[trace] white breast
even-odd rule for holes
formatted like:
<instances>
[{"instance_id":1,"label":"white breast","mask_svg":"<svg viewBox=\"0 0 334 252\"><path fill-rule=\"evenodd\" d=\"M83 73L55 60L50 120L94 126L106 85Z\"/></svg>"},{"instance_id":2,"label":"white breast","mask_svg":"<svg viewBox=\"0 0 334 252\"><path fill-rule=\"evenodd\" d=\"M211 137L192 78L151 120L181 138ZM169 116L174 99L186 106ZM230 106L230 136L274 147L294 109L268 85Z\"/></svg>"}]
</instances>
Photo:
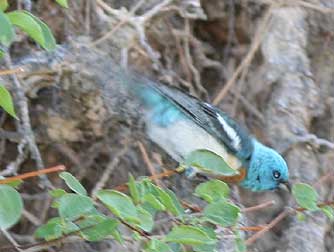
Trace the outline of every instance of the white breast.
<instances>
[{"instance_id":1,"label":"white breast","mask_svg":"<svg viewBox=\"0 0 334 252\"><path fill-rule=\"evenodd\" d=\"M153 141L166 151L172 158L179 162L180 162L190 153L195 150L202 149L209 150L219 155L224 158L224 159L231 168L237 169L241 167L241 162L236 158L228 153L225 148L223 144L220 143L203 129L188 119L183 119L173 123L167 127L161 127L153 123L148 122L146 125L147 127L147 133L151 140Z\"/></svg>"}]
</instances>

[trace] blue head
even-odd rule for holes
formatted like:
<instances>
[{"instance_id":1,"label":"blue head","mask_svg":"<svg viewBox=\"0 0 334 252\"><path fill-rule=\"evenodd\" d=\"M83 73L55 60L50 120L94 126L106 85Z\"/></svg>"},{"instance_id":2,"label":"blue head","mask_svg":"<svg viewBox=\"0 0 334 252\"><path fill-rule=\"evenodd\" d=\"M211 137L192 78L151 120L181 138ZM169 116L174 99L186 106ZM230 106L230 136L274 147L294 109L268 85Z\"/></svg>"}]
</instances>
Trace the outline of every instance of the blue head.
<instances>
[{"instance_id":1,"label":"blue head","mask_svg":"<svg viewBox=\"0 0 334 252\"><path fill-rule=\"evenodd\" d=\"M287 183L289 177L287 164L280 154L279 154L274 150L262 144L255 140L253 140L254 148L248 168L246 178L240 183L244 187L250 189L253 191L258 191L271 190L275 189L282 183Z\"/></svg>"}]
</instances>

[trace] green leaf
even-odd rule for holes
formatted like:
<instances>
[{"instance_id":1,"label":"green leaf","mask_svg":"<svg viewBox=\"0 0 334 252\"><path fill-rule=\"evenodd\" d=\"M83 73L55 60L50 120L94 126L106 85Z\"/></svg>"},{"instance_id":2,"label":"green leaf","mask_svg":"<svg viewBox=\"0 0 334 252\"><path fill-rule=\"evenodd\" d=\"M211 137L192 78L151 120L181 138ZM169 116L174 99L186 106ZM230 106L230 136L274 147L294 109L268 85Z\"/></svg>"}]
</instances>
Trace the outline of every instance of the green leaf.
<instances>
[{"instance_id":1,"label":"green leaf","mask_svg":"<svg viewBox=\"0 0 334 252\"><path fill-rule=\"evenodd\" d=\"M225 200L221 200L217 202L214 202L206 206L204 210L204 216L211 222L215 224L221 225L223 227L227 227L235 225L238 219L240 211L240 208L236 206L233 204L229 203Z\"/></svg>"},{"instance_id":2,"label":"green leaf","mask_svg":"<svg viewBox=\"0 0 334 252\"><path fill-rule=\"evenodd\" d=\"M230 191L228 185L225 183L219 180L210 180L210 181L203 183L202 183L196 187L195 191L195 195L205 200L210 203L214 201L218 201L227 197L228 197Z\"/></svg>"},{"instance_id":3,"label":"green leaf","mask_svg":"<svg viewBox=\"0 0 334 252\"><path fill-rule=\"evenodd\" d=\"M55 198L59 198L68 193L64 190L62 189L55 189L49 192L49 193L51 197Z\"/></svg>"},{"instance_id":4,"label":"green leaf","mask_svg":"<svg viewBox=\"0 0 334 252\"><path fill-rule=\"evenodd\" d=\"M308 210L315 211L313 210L318 210L317 201L318 195L314 188L311 186L307 184L304 183L294 184L292 190L292 194L294 197L299 206Z\"/></svg>"},{"instance_id":5,"label":"green leaf","mask_svg":"<svg viewBox=\"0 0 334 252\"><path fill-rule=\"evenodd\" d=\"M112 226L114 230L110 231L107 227L108 234L99 231L99 228L101 228L101 225L97 230L93 230L86 232L85 231L86 227L88 231L88 229L98 224L104 225L105 224L101 224L111 218L109 218L101 214L92 214L94 215L89 215L82 219L76 222L82 231L82 235L85 239L85 235L87 236L86 238L90 240L90 239L94 238L92 237L93 233L99 232L99 236L102 237L103 234L106 234L106 236L111 235L115 238L115 240L121 243L123 242L122 238L117 229L115 229L117 228ZM119 224L115 219L110 219L117 222L117 226Z\"/></svg>"},{"instance_id":6,"label":"green leaf","mask_svg":"<svg viewBox=\"0 0 334 252\"><path fill-rule=\"evenodd\" d=\"M87 191L86 190L81 184L73 175L68 172L63 172L58 176L64 180L66 184L70 189L78 194L83 195L87 195Z\"/></svg>"},{"instance_id":7,"label":"green leaf","mask_svg":"<svg viewBox=\"0 0 334 252\"><path fill-rule=\"evenodd\" d=\"M91 226L95 225L102 222L107 219L107 217L101 214L91 214L93 215L88 215L83 218L82 218L77 221L76 222L80 229L84 229Z\"/></svg>"},{"instance_id":8,"label":"green leaf","mask_svg":"<svg viewBox=\"0 0 334 252\"><path fill-rule=\"evenodd\" d=\"M154 208L154 206L153 208L151 204L147 202L143 202L140 206L150 213L152 216L156 216L154 215L159 211Z\"/></svg>"},{"instance_id":9,"label":"green leaf","mask_svg":"<svg viewBox=\"0 0 334 252\"><path fill-rule=\"evenodd\" d=\"M184 214L184 210L182 207L182 206L175 195L172 191L168 189L164 190L160 189L159 192L160 201L163 203L167 210L171 212L173 215L178 216Z\"/></svg>"},{"instance_id":10,"label":"green leaf","mask_svg":"<svg viewBox=\"0 0 334 252\"><path fill-rule=\"evenodd\" d=\"M58 208L59 214L62 217L69 220L75 220L79 218L95 211L97 209L95 209L92 201L89 197L71 193L68 193L63 196L58 200L59 206Z\"/></svg>"},{"instance_id":11,"label":"green leaf","mask_svg":"<svg viewBox=\"0 0 334 252\"><path fill-rule=\"evenodd\" d=\"M213 152L212 152L208 150L196 150L192 152L186 157L185 163L187 166L191 166L195 167L203 172L211 174L227 176L230 176L238 174L238 172L230 167L229 166L224 160L223 158Z\"/></svg>"},{"instance_id":12,"label":"green leaf","mask_svg":"<svg viewBox=\"0 0 334 252\"><path fill-rule=\"evenodd\" d=\"M81 231L81 234L84 239L88 241L100 241L104 239L106 237L113 234L118 225L118 221L117 221L113 219L107 218L92 227Z\"/></svg>"},{"instance_id":13,"label":"green leaf","mask_svg":"<svg viewBox=\"0 0 334 252\"><path fill-rule=\"evenodd\" d=\"M215 240L211 239L203 230L197 227L188 225L181 225L173 228L171 232L166 236L165 241L168 242L172 242L189 245L201 245L208 244L206 245L214 244Z\"/></svg>"},{"instance_id":14,"label":"green leaf","mask_svg":"<svg viewBox=\"0 0 334 252\"><path fill-rule=\"evenodd\" d=\"M217 244L206 244L202 245L193 245L193 248L195 252L217 252Z\"/></svg>"},{"instance_id":15,"label":"green leaf","mask_svg":"<svg viewBox=\"0 0 334 252\"><path fill-rule=\"evenodd\" d=\"M173 252L169 246L165 243L161 241L156 239L151 239L147 244L145 248L145 251L150 252Z\"/></svg>"},{"instance_id":16,"label":"green leaf","mask_svg":"<svg viewBox=\"0 0 334 252\"><path fill-rule=\"evenodd\" d=\"M0 0L0 10L4 11L8 8L9 4L8 6L8 1L6 0Z\"/></svg>"},{"instance_id":17,"label":"green leaf","mask_svg":"<svg viewBox=\"0 0 334 252\"><path fill-rule=\"evenodd\" d=\"M18 188L23 182L23 180L19 179L17 180L16 180L6 183L6 185L16 188ZM5 179L5 177L1 176L0 175L0 180Z\"/></svg>"},{"instance_id":18,"label":"green leaf","mask_svg":"<svg viewBox=\"0 0 334 252\"><path fill-rule=\"evenodd\" d=\"M61 218L52 218L45 224L41 226L35 231L34 236L37 238L43 239L47 240L47 241L56 239L61 237L62 235L62 227Z\"/></svg>"},{"instance_id":19,"label":"green leaf","mask_svg":"<svg viewBox=\"0 0 334 252\"><path fill-rule=\"evenodd\" d=\"M305 221L306 217L304 213L300 212L297 212L296 216L299 222L300 221Z\"/></svg>"},{"instance_id":20,"label":"green leaf","mask_svg":"<svg viewBox=\"0 0 334 252\"><path fill-rule=\"evenodd\" d=\"M144 203L147 203L147 200L150 200L151 206L158 210L167 210L173 214L173 215L178 216L184 213L184 210L178 200L174 193L170 190L168 189L164 190L157 186L146 180L144 180L139 183L138 184L138 189L140 197L143 199ZM161 205L162 203L163 207Z\"/></svg>"},{"instance_id":21,"label":"green leaf","mask_svg":"<svg viewBox=\"0 0 334 252\"><path fill-rule=\"evenodd\" d=\"M1 47L0 50L0 59L3 58L3 57L5 54L6 53L5 50L4 51Z\"/></svg>"},{"instance_id":22,"label":"green leaf","mask_svg":"<svg viewBox=\"0 0 334 252\"><path fill-rule=\"evenodd\" d=\"M322 208L321 206L321 211L331 220L329 221L333 221L334 219L334 209L330 206L323 206Z\"/></svg>"},{"instance_id":23,"label":"green leaf","mask_svg":"<svg viewBox=\"0 0 334 252\"><path fill-rule=\"evenodd\" d=\"M140 220L138 219L138 215L137 210L130 197L120 192L113 190L100 190L97 194L97 198L108 207L109 210L116 216L122 219L139 224Z\"/></svg>"},{"instance_id":24,"label":"green leaf","mask_svg":"<svg viewBox=\"0 0 334 252\"><path fill-rule=\"evenodd\" d=\"M59 198L55 198L52 203L51 205L51 209L52 208L58 209L59 207Z\"/></svg>"},{"instance_id":25,"label":"green leaf","mask_svg":"<svg viewBox=\"0 0 334 252\"><path fill-rule=\"evenodd\" d=\"M12 98L8 90L4 86L0 84L0 107L1 107L10 115L16 119L18 119L15 112L13 103Z\"/></svg>"},{"instance_id":26,"label":"green leaf","mask_svg":"<svg viewBox=\"0 0 334 252\"><path fill-rule=\"evenodd\" d=\"M213 244L205 244L193 246L194 251L199 252L216 252L217 250L217 238L214 229L210 227L203 226L199 227L199 228L207 234L214 242Z\"/></svg>"},{"instance_id":27,"label":"green leaf","mask_svg":"<svg viewBox=\"0 0 334 252\"><path fill-rule=\"evenodd\" d=\"M65 8L68 8L68 4L67 0L55 0L59 5Z\"/></svg>"},{"instance_id":28,"label":"green leaf","mask_svg":"<svg viewBox=\"0 0 334 252\"><path fill-rule=\"evenodd\" d=\"M40 26L29 14L24 11L18 10L20 11L16 11L8 12L7 15L11 23L20 28L24 31L39 44L42 45L45 43L42 30Z\"/></svg>"},{"instance_id":29,"label":"green leaf","mask_svg":"<svg viewBox=\"0 0 334 252\"><path fill-rule=\"evenodd\" d=\"M42 47L48 51L55 49L56 43L54 38L50 30L46 24L36 17L29 12L24 10L18 10L7 13L8 17L12 23L24 31Z\"/></svg>"},{"instance_id":30,"label":"green leaf","mask_svg":"<svg viewBox=\"0 0 334 252\"><path fill-rule=\"evenodd\" d=\"M130 193L135 204L138 204L139 202L139 192L137 187L136 184L134 177L130 174L129 176L129 180L128 185Z\"/></svg>"},{"instance_id":31,"label":"green leaf","mask_svg":"<svg viewBox=\"0 0 334 252\"><path fill-rule=\"evenodd\" d=\"M46 24L38 18L33 15L30 12L24 11L28 14L40 25L43 34L44 40L44 44L41 45L45 50L50 51L54 50L56 47L56 41L51 31L47 25L48 24Z\"/></svg>"},{"instance_id":32,"label":"green leaf","mask_svg":"<svg viewBox=\"0 0 334 252\"><path fill-rule=\"evenodd\" d=\"M185 212L184 211L181 205L178 201L174 193L168 189L164 190L148 181L145 180L138 184L140 194L143 199L147 202L148 199L151 200L152 205L155 209L159 210L163 210L163 208L161 208L160 203L164 206L165 210L166 209L173 214L177 216L182 214ZM153 196L147 196L151 194Z\"/></svg>"},{"instance_id":33,"label":"green leaf","mask_svg":"<svg viewBox=\"0 0 334 252\"><path fill-rule=\"evenodd\" d=\"M137 182L137 187L139 195L140 198L144 197L146 194L150 193L154 193L156 185L155 185L147 178L145 178Z\"/></svg>"},{"instance_id":34,"label":"green leaf","mask_svg":"<svg viewBox=\"0 0 334 252\"><path fill-rule=\"evenodd\" d=\"M235 240L235 252L246 252L247 250L246 243L245 245L245 240L241 238L240 234L239 232L235 232L236 237Z\"/></svg>"},{"instance_id":35,"label":"green leaf","mask_svg":"<svg viewBox=\"0 0 334 252\"><path fill-rule=\"evenodd\" d=\"M166 209L166 208L161 202L158 198L151 193L147 193L149 194L145 194L142 200L144 203L148 203L155 209L159 211L165 211Z\"/></svg>"},{"instance_id":36,"label":"green leaf","mask_svg":"<svg viewBox=\"0 0 334 252\"><path fill-rule=\"evenodd\" d=\"M19 188L19 187L23 182L23 180L20 179L16 180L15 180L5 184L15 188Z\"/></svg>"},{"instance_id":37,"label":"green leaf","mask_svg":"<svg viewBox=\"0 0 334 252\"><path fill-rule=\"evenodd\" d=\"M137 210L139 216L140 224L138 224L138 228L139 227L143 230L147 232L151 232L153 228L154 224L154 221L152 215L147 211L141 207L138 207Z\"/></svg>"},{"instance_id":38,"label":"green leaf","mask_svg":"<svg viewBox=\"0 0 334 252\"><path fill-rule=\"evenodd\" d=\"M67 221L63 221L62 224L61 229L62 227L62 232L65 234L67 234L75 232L80 230L78 226L75 223Z\"/></svg>"},{"instance_id":39,"label":"green leaf","mask_svg":"<svg viewBox=\"0 0 334 252\"><path fill-rule=\"evenodd\" d=\"M124 244L124 240L121 233L120 233L118 229L115 229L112 233L111 235L113 236L115 240L119 242L120 244Z\"/></svg>"},{"instance_id":40,"label":"green leaf","mask_svg":"<svg viewBox=\"0 0 334 252\"><path fill-rule=\"evenodd\" d=\"M1 9L0 11L0 43L1 43L6 46L9 46L13 39L15 34L11 23L10 22L10 21L6 15L6 13L5 15Z\"/></svg>"},{"instance_id":41,"label":"green leaf","mask_svg":"<svg viewBox=\"0 0 334 252\"><path fill-rule=\"evenodd\" d=\"M15 189L10 186L6 185L0 185L0 229L8 229L19 221L23 208L23 203L22 199L20 195Z\"/></svg>"}]
</instances>

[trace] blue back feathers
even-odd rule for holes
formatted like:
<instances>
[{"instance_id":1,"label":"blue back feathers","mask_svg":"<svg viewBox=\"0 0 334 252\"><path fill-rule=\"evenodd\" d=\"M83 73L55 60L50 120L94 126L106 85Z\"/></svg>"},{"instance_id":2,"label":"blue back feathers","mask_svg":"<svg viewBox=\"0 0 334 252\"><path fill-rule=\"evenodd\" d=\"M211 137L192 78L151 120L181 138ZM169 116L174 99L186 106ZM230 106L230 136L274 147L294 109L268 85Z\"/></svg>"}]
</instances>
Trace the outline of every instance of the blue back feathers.
<instances>
[{"instance_id":1,"label":"blue back feathers","mask_svg":"<svg viewBox=\"0 0 334 252\"><path fill-rule=\"evenodd\" d=\"M184 114L170 101L164 97L151 87L147 86L137 91L138 95L141 99L146 107L147 107L151 110L150 115L153 122L163 127L166 127L172 123L182 118L184 118Z\"/></svg>"},{"instance_id":2,"label":"blue back feathers","mask_svg":"<svg viewBox=\"0 0 334 252\"><path fill-rule=\"evenodd\" d=\"M190 119L222 143L231 154L236 156L247 170L247 174L245 179L239 184L242 186L253 191L274 190L281 182L287 182L289 174L287 165L283 158L274 150L262 144L253 138L232 119L217 108L211 105L202 102L193 97L187 95L178 90L164 86L148 81L148 84L139 84L133 89L135 93L140 99L148 111L149 119L160 127L167 127L177 121L186 118Z\"/></svg>"}]
</instances>

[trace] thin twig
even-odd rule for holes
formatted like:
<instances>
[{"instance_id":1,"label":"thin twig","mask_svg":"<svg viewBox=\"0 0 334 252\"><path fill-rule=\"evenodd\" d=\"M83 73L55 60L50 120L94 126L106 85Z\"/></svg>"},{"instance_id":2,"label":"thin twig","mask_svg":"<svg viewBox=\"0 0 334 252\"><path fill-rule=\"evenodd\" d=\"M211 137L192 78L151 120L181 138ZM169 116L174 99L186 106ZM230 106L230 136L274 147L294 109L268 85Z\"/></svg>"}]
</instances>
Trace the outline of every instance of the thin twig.
<instances>
[{"instance_id":1,"label":"thin twig","mask_svg":"<svg viewBox=\"0 0 334 252\"><path fill-rule=\"evenodd\" d=\"M235 7L236 3L232 0L228 0L228 33L227 42L224 49L223 56L223 61L224 65L226 64L229 57L229 56L233 41L237 40L236 39L235 32L235 18L236 20L235 11Z\"/></svg>"},{"instance_id":2,"label":"thin twig","mask_svg":"<svg viewBox=\"0 0 334 252\"><path fill-rule=\"evenodd\" d=\"M6 167L6 169L0 172L0 176L7 176L12 175L17 173L21 164L25 161L27 154L26 146L27 142L25 138L22 138L17 146L18 154L15 160L9 163Z\"/></svg>"},{"instance_id":3,"label":"thin twig","mask_svg":"<svg viewBox=\"0 0 334 252\"><path fill-rule=\"evenodd\" d=\"M140 151L144 160L144 161L150 172L153 178L152 180L159 186L161 187L162 185L159 179L159 178L156 177L157 174L153 165L143 144L139 141L137 143Z\"/></svg>"},{"instance_id":4,"label":"thin twig","mask_svg":"<svg viewBox=\"0 0 334 252\"><path fill-rule=\"evenodd\" d=\"M263 230L266 226L265 225L261 225L259 226L246 226L238 227L238 230L243 231L259 231Z\"/></svg>"},{"instance_id":5,"label":"thin twig","mask_svg":"<svg viewBox=\"0 0 334 252\"><path fill-rule=\"evenodd\" d=\"M28 106L28 102L21 84L18 78L15 74L11 74L10 77L13 82L14 86L14 92L16 95L16 101L20 110L20 118L21 120L19 124L19 129L24 137L27 141L32 158L34 159L36 163L37 169L43 169L44 165L40 152L37 146L33 130L32 129ZM8 69L12 69L12 61L9 54L6 54L5 58L5 62ZM53 187L51 183L45 175L41 177L43 185L51 188Z\"/></svg>"},{"instance_id":6,"label":"thin twig","mask_svg":"<svg viewBox=\"0 0 334 252\"><path fill-rule=\"evenodd\" d=\"M114 15L118 17L118 15L120 11L112 8L107 4L104 1L100 0L96 0L96 3L102 8L110 14Z\"/></svg>"},{"instance_id":7,"label":"thin twig","mask_svg":"<svg viewBox=\"0 0 334 252\"><path fill-rule=\"evenodd\" d=\"M237 68L230 79L214 99L213 104L216 105L220 103L230 89L235 83L238 77L243 70L247 67L248 67L261 43L269 23L269 20L272 14L275 5L273 3L267 10L262 19L261 23L258 28L256 32L249 51L243 60Z\"/></svg>"},{"instance_id":8,"label":"thin twig","mask_svg":"<svg viewBox=\"0 0 334 252\"><path fill-rule=\"evenodd\" d=\"M303 212L308 210L299 206L298 208L286 209L283 211L267 225L261 230L246 240L246 244L247 246L252 244L253 243L271 229L275 226L281 221L289 215L291 214L295 214L297 212ZM320 208L326 206L334 206L334 201L329 201L325 202L321 202L316 205Z\"/></svg>"},{"instance_id":9,"label":"thin twig","mask_svg":"<svg viewBox=\"0 0 334 252\"><path fill-rule=\"evenodd\" d=\"M173 2L173 0L164 0L164 1L158 4L157 4L152 8L141 16L141 20L142 19L144 23L153 18L153 17L161 14L161 10L162 10L168 6L169 4Z\"/></svg>"},{"instance_id":10,"label":"thin twig","mask_svg":"<svg viewBox=\"0 0 334 252\"><path fill-rule=\"evenodd\" d=\"M241 103L243 104L245 109L247 110L255 116L263 123L265 122L264 116L262 114L257 108L242 95L241 94L236 92L235 90L231 89L231 92L235 97L236 98L240 99Z\"/></svg>"},{"instance_id":11,"label":"thin twig","mask_svg":"<svg viewBox=\"0 0 334 252\"><path fill-rule=\"evenodd\" d=\"M86 0L85 5L85 29L86 35L88 35L89 37L90 32L91 20L90 16L91 12L91 9L92 1L88 0Z\"/></svg>"},{"instance_id":12,"label":"thin twig","mask_svg":"<svg viewBox=\"0 0 334 252\"><path fill-rule=\"evenodd\" d=\"M236 114L237 109L239 100L240 97L244 87L245 87L245 82L246 76L248 73L249 67L247 66L246 68L245 66L241 73L241 75L237 84L238 84L236 88L235 97L234 101L233 102L233 108L231 114L234 117Z\"/></svg>"},{"instance_id":13,"label":"thin twig","mask_svg":"<svg viewBox=\"0 0 334 252\"><path fill-rule=\"evenodd\" d=\"M314 187L320 186L322 185L329 180L333 180L334 178L334 171L329 171L324 175L322 176L314 183L313 184Z\"/></svg>"},{"instance_id":14,"label":"thin twig","mask_svg":"<svg viewBox=\"0 0 334 252\"><path fill-rule=\"evenodd\" d=\"M110 31L105 34L100 38L91 43L90 46L96 46L112 36L116 31L124 25L129 22L130 19L134 14L140 7L143 3L143 1L141 0L134 6L128 14L127 16L126 16L115 25L113 27Z\"/></svg>"},{"instance_id":15,"label":"thin twig","mask_svg":"<svg viewBox=\"0 0 334 252\"><path fill-rule=\"evenodd\" d=\"M162 13L160 12L167 7L173 0L166 0L156 5L141 16L132 16L128 15L126 18L122 17L122 12L115 10L109 6L101 0L96 0L97 4L107 11L111 14L117 17L120 21L117 26L117 28L114 28L107 37L108 37L118 29L124 22L129 24L136 29L138 36L139 41L141 45L146 51L157 68L160 65L158 61L160 54L153 49L149 44L145 33L145 29L147 22L155 16ZM134 8L135 12L137 8ZM97 41L92 44L96 44Z\"/></svg>"},{"instance_id":16,"label":"thin twig","mask_svg":"<svg viewBox=\"0 0 334 252\"><path fill-rule=\"evenodd\" d=\"M281 221L288 216L290 212L287 209L283 211L267 225L261 230L246 240L245 244L248 246L255 242L255 241L261 237L267 232L275 226Z\"/></svg>"},{"instance_id":17,"label":"thin twig","mask_svg":"<svg viewBox=\"0 0 334 252\"><path fill-rule=\"evenodd\" d=\"M23 209L22 214L26 219L36 226L40 226L42 224L41 220L25 209Z\"/></svg>"},{"instance_id":18,"label":"thin twig","mask_svg":"<svg viewBox=\"0 0 334 252\"><path fill-rule=\"evenodd\" d=\"M3 75L16 74L24 72L24 69L20 67L19 68L4 70L0 70L0 76Z\"/></svg>"},{"instance_id":19,"label":"thin twig","mask_svg":"<svg viewBox=\"0 0 334 252\"><path fill-rule=\"evenodd\" d=\"M57 151L58 151L67 158L69 159L69 161L73 163L76 167L81 167L83 170L82 164L85 163L85 166L87 163L87 159L85 159L85 162L83 162L81 160L77 153L65 143L55 143L53 146L55 147ZM89 152L87 150L84 154L89 156Z\"/></svg>"},{"instance_id":20,"label":"thin twig","mask_svg":"<svg viewBox=\"0 0 334 252\"><path fill-rule=\"evenodd\" d=\"M88 226L81 229L66 234L59 238L52 240L48 241L44 241L31 244L21 245L17 244L14 239L13 243L11 240L12 246L6 246L0 247L0 251L7 251L11 249L16 249L17 251L24 252L35 252L43 250L55 245L66 242L69 239L75 239L75 241L83 241L83 237L76 237L76 235L79 235L82 231L87 230L96 226L96 224L95 224ZM120 219L118 219L121 223L133 231L136 232L143 237L144 237L149 240L151 239L150 234L133 226L126 222ZM1 231L5 232L4 230Z\"/></svg>"},{"instance_id":21,"label":"thin twig","mask_svg":"<svg viewBox=\"0 0 334 252\"><path fill-rule=\"evenodd\" d=\"M91 195L95 198L97 192L103 188L109 179L110 176L114 169L115 169L119 162L121 157L125 155L125 154L128 150L128 145L126 145L114 155L112 159L107 165L107 166L99 180L96 184L91 193Z\"/></svg>"},{"instance_id":22,"label":"thin twig","mask_svg":"<svg viewBox=\"0 0 334 252\"><path fill-rule=\"evenodd\" d=\"M170 22L166 22L167 28L168 28L170 33L172 34L175 39L175 45L177 52L178 52L181 66L186 77L187 82L190 83L192 79L192 78L189 67L187 65L184 52L182 47L181 44L180 36L178 36L176 32L174 30Z\"/></svg>"},{"instance_id":23,"label":"thin twig","mask_svg":"<svg viewBox=\"0 0 334 252\"><path fill-rule=\"evenodd\" d=\"M182 199L181 203L184 208L188 208L189 209L194 213L199 213L203 211L204 210L200 207L196 205L192 204L189 203L183 200Z\"/></svg>"},{"instance_id":24,"label":"thin twig","mask_svg":"<svg viewBox=\"0 0 334 252\"><path fill-rule=\"evenodd\" d=\"M334 13L334 9L333 8L329 8L316 5L306 1L298 0L247 0L254 3L267 4L279 3L280 5L290 7L297 7L295 6L303 7L308 9L312 9L326 14L330 13Z\"/></svg>"},{"instance_id":25,"label":"thin twig","mask_svg":"<svg viewBox=\"0 0 334 252\"><path fill-rule=\"evenodd\" d=\"M23 251L18 247L20 246L16 241L10 234L7 230L1 229L2 232L7 239L13 246L18 252L19 252Z\"/></svg>"},{"instance_id":26,"label":"thin twig","mask_svg":"<svg viewBox=\"0 0 334 252\"><path fill-rule=\"evenodd\" d=\"M275 205L275 201L271 200L272 201L269 201L259 204L255 206L245 208L241 210L241 211L245 213L248 212L256 211L261 209L270 207L274 205Z\"/></svg>"},{"instance_id":27,"label":"thin twig","mask_svg":"<svg viewBox=\"0 0 334 252\"><path fill-rule=\"evenodd\" d=\"M59 165L57 166L45 169L34 171L26 173L12 177L7 178L0 180L0 184L7 184L14 181L21 180L29 178L47 174L61 171L65 171L66 169L64 165Z\"/></svg>"},{"instance_id":28,"label":"thin twig","mask_svg":"<svg viewBox=\"0 0 334 252\"><path fill-rule=\"evenodd\" d=\"M87 230L96 226L96 224L92 224L79 230L74 231L63 235L63 236L53 240L47 241L37 242L32 244L20 245L16 243L16 245L13 244L13 246L9 247L8 246L0 247L0 251L7 251L8 249L12 249L14 248L20 251L28 252L39 251L43 249L33 249L36 248L48 248L52 246L63 242L68 238L72 237L75 235L79 235L81 231ZM84 239L80 237L80 240Z\"/></svg>"},{"instance_id":29,"label":"thin twig","mask_svg":"<svg viewBox=\"0 0 334 252\"><path fill-rule=\"evenodd\" d=\"M334 13L334 9L333 8L329 8L318 6L308 2L304 1L296 1L297 4L303 7L311 9L324 13Z\"/></svg>"},{"instance_id":30,"label":"thin twig","mask_svg":"<svg viewBox=\"0 0 334 252\"><path fill-rule=\"evenodd\" d=\"M53 246L59 245L58 246L61 244L62 245L65 243L74 243L79 241L83 241L81 237L74 236L70 236L65 238L60 241L53 241L53 240L43 244L42 242L41 244L28 248L21 252L31 252L48 251L55 251L49 249Z\"/></svg>"},{"instance_id":31,"label":"thin twig","mask_svg":"<svg viewBox=\"0 0 334 252\"><path fill-rule=\"evenodd\" d=\"M143 230L137 228L124 221L121 219L118 220L122 223L122 224L126 226L133 231L137 232L137 233L146 238L149 240L151 239L150 236L151 235Z\"/></svg>"},{"instance_id":32,"label":"thin twig","mask_svg":"<svg viewBox=\"0 0 334 252\"><path fill-rule=\"evenodd\" d=\"M167 170L164 172L157 174L155 176L151 176L147 178L151 180L152 180L165 178L173 175L182 173L184 170L184 168L183 167L179 167L173 170ZM128 187L127 184L123 184L118 186L112 189L116 190L121 191L126 191Z\"/></svg>"},{"instance_id":33,"label":"thin twig","mask_svg":"<svg viewBox=\"0 0 334 252\"><path fill-rule=\"evenodd\" d=\"M317 207L321 208L327 206L334 206L334 201L327 201L323 202L319 203L318 202ZM308 209L300 207L293 209L294 210L298 212L303 212L308 210Z\"/></svg>"},{"instance_id":34,"label":"thin twig","mask_svg":"<svg viewBox=\"0 0 334 252\"><path fill-rule=\"evenodd\" d=\"M124 19L120 21L111 29L111 30L98 39L92 42L89 46L90 47L94 47L103 42L109 38L120 28L129 21L127 20L129 19Z\"/></svg>"},{"instance_id":35,"label":"thin twig","mask_svg":"<svg viewBox=\"0 0 334 252\"><path fill-rule=\"evenodd\" d=\"M185 58L189 68L191 71L193 75L194 79L194 83L196 87L201 93L206 94L206 91L201 84L201 77L199 72L196 68L193 63L193 60L191 56L190 47L190 38L191 36L190 23L189 19L185 19L185 30L186 36L184 36L184 48Z\"/></svg>"},{"instance_id":36,"label":"thin twig","mask_svg":"<svg viewBox=\"0 0 334 252\"><path fill-rule=\"evenodd\" d=\"M314 134L309 133L304 135L295 137L294 142L296 143L303 142L307 142L316 147L322 146L326 146L327 148L334 149L334 143L327 140L318 137Z\"/></svg>"}]
</instances>

